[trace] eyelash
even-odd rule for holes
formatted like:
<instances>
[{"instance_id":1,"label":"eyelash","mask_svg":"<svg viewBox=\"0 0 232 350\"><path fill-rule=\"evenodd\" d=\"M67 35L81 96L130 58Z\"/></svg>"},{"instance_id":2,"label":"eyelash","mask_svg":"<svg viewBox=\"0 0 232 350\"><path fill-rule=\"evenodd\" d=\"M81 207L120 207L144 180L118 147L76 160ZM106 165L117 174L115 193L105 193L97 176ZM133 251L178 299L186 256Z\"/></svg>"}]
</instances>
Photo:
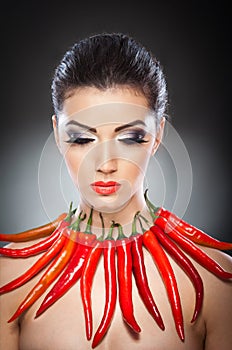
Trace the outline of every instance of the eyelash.
<instances>
[{"instance_id":1,"label":"eyelash","mask_svg":"<svg viewBox=\"0 0 232 350\"><path fill-rule=\"evenodd\" d=\"M118 140L121 142L123 142L127 144L127 145L131 145L136 143L140 144L149 142L146 140L144 140L145 134L145 132L132 132L128 135L132 135L132 137L126 137Z\"/></svg>"},{"instance_id":2,"label":"eyelash","mask_svg":"<svg viewBox=\"0 0 232 350\"><path fill-rule=\"evenodd\" d=\"M68 143L77 144L82 146L87 144L88 143L92 142L96 139L88 138L82 138L78 137L74 139L70 137L70 139L64 142Z\"/></svg>"},{"instance_id":3,"label":"eyelash","mask_svg":"<svg viewBox=\"0 0 232 350\"><path fill-rule=\"evenodd\" d=\"M134 137L130 137L119 139L117 140L124 143L128 145L137 144L147 143L148 141L144 139L145 134L140 132L141 133L136 133L132 134L132 133L130 134L135 136ZM92 138L75 137L77 138L75 138L70 136L70 139L64 142L69 143L76 144L80 146L83 146L96 140Z\"/></svg>"},{"instance_id":4,"label":"eyelash","mask_svg":"<svg viewBox=\"0 0 232 350\"><path fill-rule=\"evenodd\" d=\"M119 140L120 142L124 142L125 144L130 145L137 143L140 144L149 142L142 139L136 138L138 139L134 138L126 138L124 139Z\"/></svg>"}]
</instances>

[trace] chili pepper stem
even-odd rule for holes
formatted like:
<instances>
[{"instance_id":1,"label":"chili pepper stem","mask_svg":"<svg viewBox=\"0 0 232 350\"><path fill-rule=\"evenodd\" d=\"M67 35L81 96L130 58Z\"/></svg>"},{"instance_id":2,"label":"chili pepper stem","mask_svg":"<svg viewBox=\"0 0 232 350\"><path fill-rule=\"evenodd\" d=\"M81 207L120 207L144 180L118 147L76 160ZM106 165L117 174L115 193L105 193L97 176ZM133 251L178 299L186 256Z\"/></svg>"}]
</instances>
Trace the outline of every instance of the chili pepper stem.
<instances>
[{"instance_id":1,"label":"chili pepper stem","mask_svg":"<svg viewBox=\"0 0 232 350\"><path fill-rule=\"evenodd\" d=\"M136 221L140 212L141 211L137 211L134 216L132 223L132 230L131 237L132 237L138 234L138 232L136 226Z\"/></svg>"},{"instance_id":2,"label":"chili pepper stem","mask_svg":"<svg viewBox=\"0 0 232 350\"><path fill-rule=\"evenodd\" d=\"M84 233L91 234L92 234L91 228L92 224L92 217L93 211L93 207L91 207L90 214L86 225L86 229L85 229Z\"/></svg>"},{"instance_id":3,"label":"chili pepper stem","mask_svg":"<svg viewBox=\"0 0 232 350\"><path fill-rule=\"evenodd\" d=\"M79 231L80 229L80 222L84 220L86 218L86 214L85 213L82 217L82 210L79 214L78 218L77 219L74 223L69 226L69 228L70 228L75 231Z\"/></svg>"},{"instance_id":4,"label":"chili pepper stem","mask_svg":"<svg viewBox=\"0 0 232 350\"><path fill-rule=\"evenodd\" d=\"M144 233L148 230L144 229L144 228L142 224L141 217L141 215L139 215L138 218L140 225L140 227L142 231L142 233Z\"/></svg>"},{"instance_id":5,"label":"chili pepper stem","mask_svg":"<svg viewBox=\"0 0 232 350\"><path fill-rule=\"evenodd\" d=\"M148 227L149 229L153 224L154 223L150 223L148 219L143 216L144 215L139 214L139 216L142 220L143 218L143 220L146 224ZM156 218L158 217L157 215Z\"/></svg>"},{"instance_id":6,"label":"chili pepper stem","mask_svg":"<svg viewBox=\"0 0 232 350\"><path fill-rule=\"evenodd\" d=\"M118 235L117 240L122 240L120 239L129 238L123 233L123 229L121 224L117 223L115 223L115 227L118 227Z\"/></svg>"},{"instance_id":7,"label":"chili pepper stem","mask_svg":"<svg viewBox=\"0 0 232 350\"><path fill-rule=\"evenodd\" d=\"M99 213L100 219L101 219L102 227L102 235L97 239L102 242L104 240L105 234L105 229L104 220L102 214L103 213Z\"/></svg>"},{"instance_id":8,"label":"chili pepper stem","mask_svg":"<svg viewBox=\"0 0 232 350\"><path fill-rule=\"evenodd\" d=\"M155 213L159 211L160 208L155 206L154 205L148 198L147 195L148 189L146 189L144 195L146 203L151 214L152 218L156 219L159 216L155 215Z\"/></svg>"},{"instance_id":9,"label":"chili pepper stem","mask_svg":"<svg viewBox=\"0 0 232 350\"><path fill-rule=\"evenodd\" d=\"M106 240L113 240L113 231L116 224L115 225L115 221L112 220L112 223L109 230L108 234L105 239Z\"/></svg>"},{"instance_id":10,"label":"chili pepper stem","mask_svg":"<svg viewBox=\"0 0 232 350\"><path fill-rule=\"evenodd\" d=\"M69 222L71 221L71 218L75 213L77 209L75 208L76 209L72 209L73 202L70 203L69 211L65 219L63 220Z\"/></svg>"}]
</instances>

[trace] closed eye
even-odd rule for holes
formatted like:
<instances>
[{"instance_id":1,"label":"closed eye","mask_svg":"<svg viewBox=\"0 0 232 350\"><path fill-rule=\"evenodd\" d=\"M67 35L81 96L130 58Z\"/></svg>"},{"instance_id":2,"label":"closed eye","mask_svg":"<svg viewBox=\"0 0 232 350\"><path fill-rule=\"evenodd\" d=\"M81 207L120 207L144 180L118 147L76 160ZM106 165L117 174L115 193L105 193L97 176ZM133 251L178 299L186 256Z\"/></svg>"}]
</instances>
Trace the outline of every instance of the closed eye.
<instances>
[{"instance_id":1,"label":"closed eye","mask_svg":"<svg viewBox=\"0 0 232 350\"><path fill-rule=\"evenodd\" d=\"M149 142L150 141L146 140L145 139L146 132L143 130L134 130L136 131L132 131L125 133L127 134L121 135L118 139L118 141L122 142L129 145L137 143L140 144Z\"/></svg>"},{"instance_id":2,"label":"closed eye","mask_svg":"<svg viewBox=\"0 0 232 350\"><path fill-rule=\"evenodd\" d=\"M92 142L96 140L93 138L86 138L80 137L74 138L70 137L70 139L64 142L68 143L82 145L84 145Z\"/></svg>"},{"instance_id":3,"label":"closed eye","mask_svg":"<svg viewBox=\"0 0 232 350\"><path fill-rule=\"evenodd\" d=\"M148 141L143 139L135 138L122 138L124 139L119 139L119 141L129 145L132 144L139 143L139 144L143 143L147 143Z\"/></svg>"}]
</instances>

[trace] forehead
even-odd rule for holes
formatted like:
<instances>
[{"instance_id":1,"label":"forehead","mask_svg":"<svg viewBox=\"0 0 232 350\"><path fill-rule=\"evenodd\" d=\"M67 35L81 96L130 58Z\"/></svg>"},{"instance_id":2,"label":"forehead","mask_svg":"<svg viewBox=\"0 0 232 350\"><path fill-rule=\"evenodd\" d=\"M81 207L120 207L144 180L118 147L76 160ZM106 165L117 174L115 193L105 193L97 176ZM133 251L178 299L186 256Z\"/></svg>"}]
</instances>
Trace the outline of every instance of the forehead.
<instances>
[{"instance_id":1,"label":"forehead","mask_svg":"<svg viewBox=\"0 0 232 350\"><path fill-rule=\"evenodd\" d=\"M59 120L60 124L66 123L69 120L75 120L81 123L95 127L107 124L122 124L131 122L135 120L142 120L145 122L150 119L155 120L154 112L148 107L148 102L145 96L139 93L135 90L131 88L115 88L103 90L103 91L95 88L87 87L85 88L75 90L64 102L63 110L59 115Z\"/></svg>"}]
</instances>

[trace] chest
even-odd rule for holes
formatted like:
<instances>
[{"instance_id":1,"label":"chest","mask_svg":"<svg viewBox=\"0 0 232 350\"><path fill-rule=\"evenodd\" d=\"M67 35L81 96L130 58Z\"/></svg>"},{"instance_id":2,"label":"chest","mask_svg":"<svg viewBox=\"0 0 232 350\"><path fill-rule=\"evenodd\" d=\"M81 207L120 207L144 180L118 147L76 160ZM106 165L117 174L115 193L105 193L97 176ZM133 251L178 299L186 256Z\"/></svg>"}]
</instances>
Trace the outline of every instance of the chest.
<instances>
[{"instance_id":1,"label":"chest","mask_svg":"<svg viewBox=\"0 0 232 350\"><path fill-rule=\"evenodd\" d=\"M108 331L102 342L98 345L97 349L101 350L112 349L136 349L153 350L174 349L203 350L204 328L201 316L195 324L190 323L194 307L195 297L194 290L188 278L174 265L181 298L185 329L185 342L181 342L176 333L171 309L163 282L153 262L146 256L146 266L149 280L149 284L156 303L161 314L165 325L165 330L163 331L159 328L154 320L147 311L138 293L134 279L132 284L134 313L136 319L141 328L141 334L135 334L127 325L123 320L117 295L116 307L112 321ZM20 350L54 350L52 349L61 350L84 350L91 349L92 341L87 341L85 331L85 322L79 282L77 282L67 293L38 318L34 319L35 314L44 297L40 298L24 315L21 320L20 341ZM92 290L93 336L102 318L105 303L105 286L103 265L100 260L94 279Z\"/></svg>"}]
</instances>

